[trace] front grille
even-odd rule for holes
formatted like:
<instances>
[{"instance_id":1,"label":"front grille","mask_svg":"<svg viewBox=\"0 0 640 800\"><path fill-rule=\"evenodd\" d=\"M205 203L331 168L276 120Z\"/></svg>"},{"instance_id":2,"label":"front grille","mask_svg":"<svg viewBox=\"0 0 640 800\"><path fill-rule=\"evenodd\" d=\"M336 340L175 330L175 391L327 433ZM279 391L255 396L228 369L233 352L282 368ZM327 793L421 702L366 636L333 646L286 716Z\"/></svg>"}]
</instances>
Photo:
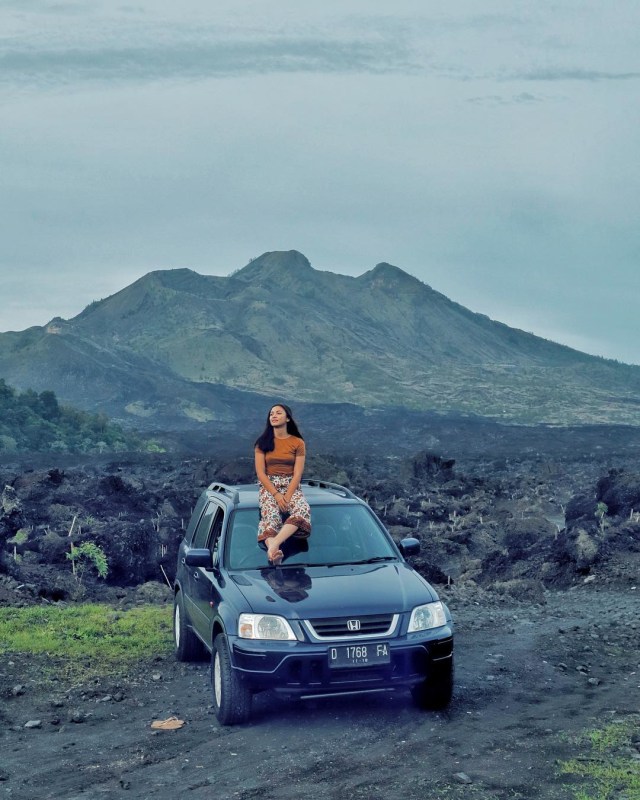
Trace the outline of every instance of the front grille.
<instances>
[{"instance_id":1,"label":"front grille","mask_svg":"<svg viewBox=\"0 0 640 800\"><path fill-rule=\"evenodd\" d=\"M388 614L373 615L311 619L306 622L315 637L321 639L334 639L343 637L356 638L364 636L372 636L389 635L395 627L398 615Z\"/></svg>"}]
</instances>

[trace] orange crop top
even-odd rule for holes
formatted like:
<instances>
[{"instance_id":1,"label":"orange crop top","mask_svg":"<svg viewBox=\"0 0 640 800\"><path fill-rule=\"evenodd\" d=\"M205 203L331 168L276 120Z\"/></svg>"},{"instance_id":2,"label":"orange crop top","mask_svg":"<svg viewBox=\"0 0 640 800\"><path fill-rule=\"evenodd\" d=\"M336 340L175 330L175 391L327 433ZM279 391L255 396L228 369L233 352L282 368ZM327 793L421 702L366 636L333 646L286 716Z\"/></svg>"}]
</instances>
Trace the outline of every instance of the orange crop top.
<instances>
[{"instance_id":1,"label":"orange crop top","mask_svg":"<svg viewBox=\"0 0 640 800\"><path fill-rule=\"evenodd\" d=\"M296 457L305 455L305 444L302 439L292 435L287 438L274 438L274 450L264 454L265 456L266 470L267 475L278 475L289 476L293 475L294 466ZM261 452L260 448L255 448Z\"/></svg>"}]
</instances>

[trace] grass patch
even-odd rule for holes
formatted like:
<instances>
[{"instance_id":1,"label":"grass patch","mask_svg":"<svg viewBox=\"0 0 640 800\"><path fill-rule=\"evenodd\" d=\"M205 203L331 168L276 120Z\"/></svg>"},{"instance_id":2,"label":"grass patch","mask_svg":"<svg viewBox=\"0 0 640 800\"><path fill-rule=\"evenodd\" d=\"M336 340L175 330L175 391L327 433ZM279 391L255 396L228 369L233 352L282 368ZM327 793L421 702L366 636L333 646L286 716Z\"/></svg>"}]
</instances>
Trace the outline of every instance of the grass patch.
<instances>
[{"instance_id":1,"label":"grass patch","mask_svg":"<svg viewBox=\"0 0 640 800\"><path fill-rule=\"evenodd\" d=\"M117 665L127 666L136 661L168 654L172 646L172 615L170 606L143 606L124 611L102 604L82 604L71 606L35 606L23 608L0 608L0 654L12 653L38 656L42 655L71 661L99 663L108 671Z\"/></svg>"},{"instance_id":2,"label":"grass patch","mask_svg":"<svg viewBox=\"0 0 640 800\"><path fill-rule=\"evenodd\" d=\"M632 757L633 752L631 737L633 733L637 733L640 723L640 716L635 715L601 728L585 732L581 739L582 744L588 746L588 755L559 763L560 773L582 779L582 786L573 789L575 800L611 800L615 798L625 798L625 800L640 800L640 763Z\"/></svg>"}]
</instances>

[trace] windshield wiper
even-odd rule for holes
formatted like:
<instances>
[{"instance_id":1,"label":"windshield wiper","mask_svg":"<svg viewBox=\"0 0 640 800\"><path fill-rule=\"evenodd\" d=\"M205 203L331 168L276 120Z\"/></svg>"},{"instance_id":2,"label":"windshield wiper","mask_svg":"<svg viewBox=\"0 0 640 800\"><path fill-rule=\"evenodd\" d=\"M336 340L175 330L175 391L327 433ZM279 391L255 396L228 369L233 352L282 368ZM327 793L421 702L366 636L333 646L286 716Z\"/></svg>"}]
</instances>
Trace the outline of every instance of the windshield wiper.
<instances>
[{"instance_id":1,"label":"windshield wiper","mask_svg":"<svg viewBox=\"0 0 640 800\"><path fill-rule=\"evenodd\" d=\"M393 560L393 561L397 560L397 556L388 555L390 556L377 556L366 559L355 561L348 562L351 564L368 564L387 561Z\"/></svg>"}]
</instances>

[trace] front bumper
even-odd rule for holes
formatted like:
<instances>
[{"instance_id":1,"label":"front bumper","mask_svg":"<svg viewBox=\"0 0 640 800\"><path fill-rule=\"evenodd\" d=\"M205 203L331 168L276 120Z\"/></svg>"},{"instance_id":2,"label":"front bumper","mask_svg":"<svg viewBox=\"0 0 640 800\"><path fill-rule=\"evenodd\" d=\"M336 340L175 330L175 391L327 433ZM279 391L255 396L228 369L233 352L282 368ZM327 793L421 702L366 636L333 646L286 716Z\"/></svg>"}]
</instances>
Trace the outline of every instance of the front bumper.
<instances>
[{"instance_id":1,"label":"front bumper","mask_svg":"<svg viewBox=\"0 0 640 800\"><path fill-rule=\"evenodd\" d=\"M379 643L386 643L390 651L390 664L355 666L340 668L329 666L328 650L336 644L347 645L361 642L342 641L321 644L297 641L285 642L256 641L230 637L233 667L244 682L254 690L270 689L289 695L300 696L387 690L414 686L437 674L450 669L453 656L453 632L448 625L434 630L406 635L390 639L375 639L369 642L374 648Z\"/></svg>"}]
</instances>

